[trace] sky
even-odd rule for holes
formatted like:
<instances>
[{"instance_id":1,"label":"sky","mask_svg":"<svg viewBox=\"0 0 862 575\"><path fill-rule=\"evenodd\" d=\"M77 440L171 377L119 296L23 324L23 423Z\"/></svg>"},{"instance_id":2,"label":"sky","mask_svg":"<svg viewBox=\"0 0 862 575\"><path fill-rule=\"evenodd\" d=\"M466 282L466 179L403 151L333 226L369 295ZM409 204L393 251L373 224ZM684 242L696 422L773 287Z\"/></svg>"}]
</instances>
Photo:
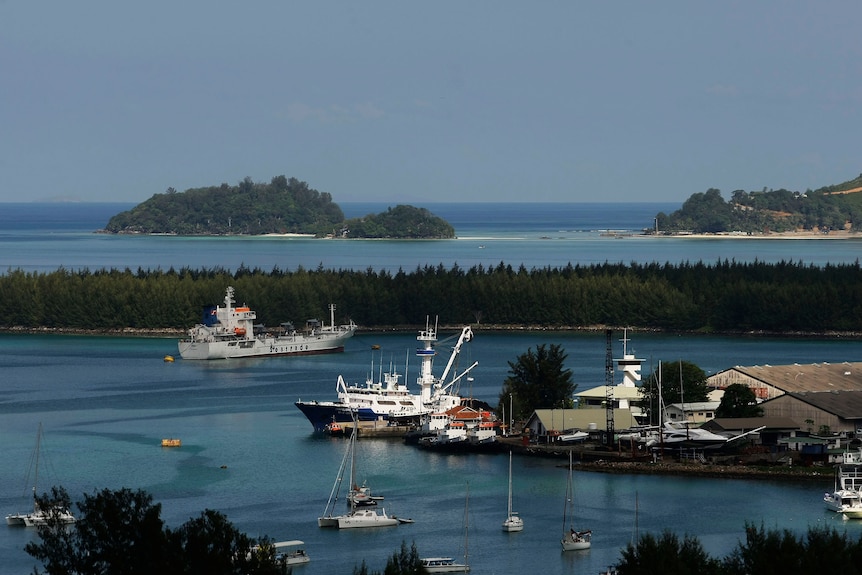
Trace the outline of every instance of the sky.
<instances>
[{"instance_id":1,"label":"sky","mask_svg":"<svg viewBox=\"0 0 862 575\"><path fill-rule=\"evenodd\" d=\"M150 0L146 2L0 0L0 202L63 200L141 202L158 193L243 181L268 182L275 176L295 177L338 202L378 201L421 205L425 202L682 202L692 194L718 188L726 200L734 190L788 189L798 192L844 182L862 174L859 140L862 109L862 4L858 0L622 1L313 1L260 0L249 2Z\"/></svg>"}]
</instances>

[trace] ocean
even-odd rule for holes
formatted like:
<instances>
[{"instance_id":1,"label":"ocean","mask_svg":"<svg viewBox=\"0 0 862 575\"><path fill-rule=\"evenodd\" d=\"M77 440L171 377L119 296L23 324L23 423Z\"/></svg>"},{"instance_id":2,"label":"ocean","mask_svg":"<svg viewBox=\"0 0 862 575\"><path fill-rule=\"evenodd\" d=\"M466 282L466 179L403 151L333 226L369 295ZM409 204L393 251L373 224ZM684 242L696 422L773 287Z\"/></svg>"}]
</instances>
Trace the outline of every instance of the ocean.
<instances>
[{"instance_id":1,"label":"ocean","mask_svg":"<svg viewBox=\"0 0 862 575\"><path fill-rule=\"evenodd\" d=\"M620 549L640 534L667 529L697 536L709 552L723 557L744 537L745 522L802 532L810 526L827 525L862 536L862 522L844 522L824 508L822 495L832 484L605 474L575 471L576 524L594 531L593 548L586 552L560 552L566 473L561 460L516 456L514 463L514 506L526 522L524 532L509 534L500 531L506 511L508 457L501 455L451 455L425 452L396 440L359 440L358 480L368 482L388 512L415 519L413 524L374 530L338 531L317 528L345 448L345 439L317 436L293 403L300 399L334 399L337 375L362 382L371 368L371 346L406 373L405 381L414 389L417 369L415 333L361 333L349 341L343 354L203 362L163 362L165 354L176 354L176 338L0 334L0 454L0 509L5 514L23 511L32 486L26 476L40 421L45 429L38 490L62 483L74 498L105 488L142 488L153 495L168 526L175 527L209 507L225 513L230 521L249 535L304 540L312 562L294 571L311 575L350 572L363 561L378 571L403 542L416 544L422 556L464 556L462 522L466 489L470 484L469 556L473 574L596 573L618 560ZM483 266L488 249L511 265L546 266L577 259L593 248L611 261L700 260L704 243L672 240L646 245L647 240L603 236L602 229L637 229L656 212L655 205L621 206L561 206L449 205L431 209L455 224L459 240L418 242L169 238L92 235L119 206L16 204L0 209L0 244L3 269L42 271L70 268L202 266L280 268L341 262L338 267L414 268L425 263L468 266L467 254L474 253ZM855 339L698 336L629 332L629 350L645 360L645 375L660 361L691 360L709 373L741 365L859 361L861 344ZM565 332L494 333L475 325L475 339L462 352L461 363L480 362L463 394L496 404L510 362L530 348L549 343L562 345L579 391L604 384L605 334ZM768 240L773 255L785 249L793 261L849 261L851 241ZM30 573L36 563L22 550L34 530L8 527L0 528L0 575ZM737 260L763 259L750 240L706 242L723 251L735 245ZM162 437L182 438L181 448L161 448ZM442 351L433 371L441 373L447 355ZM619 332L614 339L614 357L623 352ZM369 213L364 203L347 215Z\"/></svg>"},{"instance_id":2,"label":"ocean","mask_svg":"<svg viewBox=\"0 0 862 575\"><path fill-rule=\"evenodd\" d=\"M799 262L820 266L830 263L855 263L862 252L862 240L711 238L666 238L639 235L641 230L651 227L656 213L677 210L679 205L656 203L618 204L523 204L445 203L423 205L455 226L456 240L333 240L287 237L198 237L109 235L92 233L105 226L110 216L130 208L133 204L23 204L0 204L0 270L16 269L44 272L59 269L152 269L207 268L285 270L326 268L333 269L408 271L428 266L495 267L501 263L529 268L564 267L569 264L699 262L712 263L723 261ZM347 218L384 211L390 205L377 203L340 204Z\"/></svg>"}]
</instances>

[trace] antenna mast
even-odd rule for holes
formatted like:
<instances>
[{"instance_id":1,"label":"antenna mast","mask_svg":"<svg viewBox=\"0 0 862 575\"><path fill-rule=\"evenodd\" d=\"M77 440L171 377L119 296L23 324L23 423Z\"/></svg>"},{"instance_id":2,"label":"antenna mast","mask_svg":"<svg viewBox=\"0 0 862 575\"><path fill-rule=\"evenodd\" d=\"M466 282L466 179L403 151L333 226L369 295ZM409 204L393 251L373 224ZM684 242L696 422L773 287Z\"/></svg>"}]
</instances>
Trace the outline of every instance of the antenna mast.
<instances>
[{"instance_id":1,"label":"antenna mast","mask_svg":"<svg viewBox=\"0 0 862 575\"><path fill-rule=\"evenodd\" d=\"M615 430L613 397L614 373L612 347L612 329L606 329L606 351L605 374L606 398L606 445L612 447Z\"/></svg>"}]
</instances>

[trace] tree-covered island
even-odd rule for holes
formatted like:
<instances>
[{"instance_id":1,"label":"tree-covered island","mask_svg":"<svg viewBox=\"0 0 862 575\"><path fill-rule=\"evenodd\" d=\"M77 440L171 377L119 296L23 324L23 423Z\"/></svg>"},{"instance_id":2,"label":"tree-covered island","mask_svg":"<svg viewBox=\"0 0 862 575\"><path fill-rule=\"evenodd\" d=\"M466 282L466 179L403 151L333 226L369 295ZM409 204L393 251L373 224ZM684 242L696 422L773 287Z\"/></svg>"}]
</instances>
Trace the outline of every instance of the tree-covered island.
<instances>
[{"instance_id":1,"label":"tree-covered island","mask_svg":"<svg viewBox=\"0 0 862 575\"><path fill-rule=\"evenodd\" d=\"M224 235L301 234L323 237L360 238L441 239L454 238L454 227L426 209L405 205L399 205L384 212L346 220L340 207L333 202L330 194L310 188L307 183L281 175L273 178L268 184L256 183L247 177L235 187L224 183L219 186L189 189L181 193L170 187L165 193L155 195L132 209L113 216L102 231L107 233L130 234Z\"/></svg>"},{"instance_id":2,"label":"tree-covered island","mask_svg":"<svg viewBox=\"0 0 862 575\"><path fill-rule=\"evenodd\" d=\"M795 232L812 232L826 234L837 232L858 232L862 226L862 175L856 178L840 184L802 192L793 192L785 189L753 191L736 190L732 192L730 200L725 202L719 190L712 188L703 193L695 193L686 200L681 209L670 214L660 213L656 216L654 233L665 234L721 234L736 233L750 235Z\"/></svg>"}]
</instances>

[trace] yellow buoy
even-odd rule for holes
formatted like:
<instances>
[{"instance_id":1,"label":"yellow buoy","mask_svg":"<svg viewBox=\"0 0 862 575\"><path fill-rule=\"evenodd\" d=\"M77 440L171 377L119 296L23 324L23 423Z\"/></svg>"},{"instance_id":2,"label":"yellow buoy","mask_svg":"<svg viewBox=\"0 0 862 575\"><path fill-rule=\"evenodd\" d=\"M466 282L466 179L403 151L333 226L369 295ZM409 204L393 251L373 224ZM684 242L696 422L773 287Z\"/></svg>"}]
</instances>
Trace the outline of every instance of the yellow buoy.
<instances>
[{"instance_id":1,"label":"yellow buoy","mask_svg":"<svg viewBox=\"0 0 862 575\"><path fill-rule=\"evenodd\" d=\"M165 355L164 358L164 362L174 362L174 357L170 355Z\"/></svg>"}]
</instances>

